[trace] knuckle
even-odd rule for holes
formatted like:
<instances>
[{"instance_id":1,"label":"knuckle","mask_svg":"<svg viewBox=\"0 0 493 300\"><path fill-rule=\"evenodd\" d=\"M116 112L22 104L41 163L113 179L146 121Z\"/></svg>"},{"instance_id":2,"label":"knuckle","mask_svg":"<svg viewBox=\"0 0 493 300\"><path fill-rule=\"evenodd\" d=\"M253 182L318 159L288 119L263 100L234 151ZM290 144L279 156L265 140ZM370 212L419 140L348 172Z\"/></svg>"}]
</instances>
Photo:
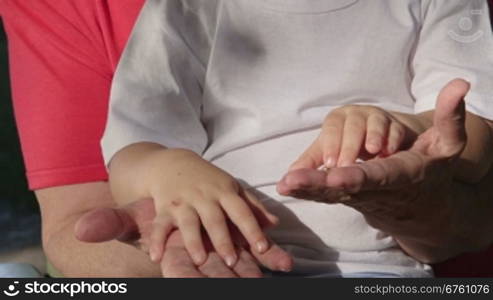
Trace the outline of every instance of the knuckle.
<instances>
[{"instance_id":1,"label":"knuckle","mask_svg":"<svg viewBox=\"0 0 493 300\"><path fill-rule=\"evenodd\" d=\"M186 196L182 198L186 198L187 202L191 203L197 201L202 201L205 197L206 199L206 188L198 186L186 192Z\"/></svg>"},{"instance_id":2,"label":"knuckle","mask_svg":"<svg viewBox=\"0 0 493 300\"><path fill-rule=\"evenodd\" d=\"M384 127L388 126L390 122L389 118L388 118L384 115L379 112L376 112L372 114L371 117L379 127Z\"/></svg>"},{"instance_id":3,"label":"knuckle","mask_svg":"<svg viewBox=\"0 0 493 300\"><path fill-rule=\"evenodd\" d=\"M345 117L346 113L344 109L345 108L337 108L333 110L328 114L326 115L324 119L324 123L328 124L329 123L342 123Z\"/></svg>"},{"instance_id":4,"label":"knuckle","mask_svg":"<svg viewBox=\"0 0 493 300\"><path fill-rule=\"evenodd\" d=\"M240 188L240 184L234 179L230 178L232 179L227 180L220 185L219 188L220 190L224 192L235 193L235 194L239 192Z\"/></svg>"},{"instance_id":5,"label":"knuckle","mask_svg":"<svg viewBox=\"0 0 493 300\"><path fill-rule=\"evenodd\" d=\"M374 106L365 106L365 110L370 114L387 119L386 114L381 108Z\"/></svg>"},{"instance_id":6,"label":"knuckle","mask_svg":"<svg viewBox=\"0 0 493 300\"><path fill-rule=\"evenodd\" d=\"M354 104L350 104L343 107L342 108L346 113L350 113L352 114L361 111L361 110L363 106Z\"/></svg>"},{"instance_id":7,"label":"knuckle","mask_svg":"<svg viewBox=\"0 0 493 300\"><path fill-rule=\"evenodd\" d=\"M172 212L177 210L183 206L185 202L183 197L179 196L175 196L177 197L170 198L167 202L166 200L165 205L166 209Z\"/></svg>"}]
</instances>

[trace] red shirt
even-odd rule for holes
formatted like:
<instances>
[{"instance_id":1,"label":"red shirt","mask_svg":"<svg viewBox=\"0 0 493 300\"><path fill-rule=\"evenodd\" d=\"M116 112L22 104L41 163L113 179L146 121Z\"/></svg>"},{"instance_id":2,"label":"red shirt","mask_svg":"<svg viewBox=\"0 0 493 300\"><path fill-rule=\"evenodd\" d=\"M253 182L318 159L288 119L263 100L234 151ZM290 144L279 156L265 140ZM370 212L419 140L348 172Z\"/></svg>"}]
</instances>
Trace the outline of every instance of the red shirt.
<instances>
[{"instance_id":1,"label":"red shirt","mask_svg":"<svg viewBox=\"0 0 493 300\"><path fill-rule=\"evenodd\" d=\"M37 189L55 186L103 180L108 179L100 149L100 140L105 126L110 85L115 68L130 32L144 0L0 0L0 10L9 41L10 69L15 112L30 189Z\"/></svg>"},{"instance_id":2,"label":"red shirt","mask_svg":"<svg viewBox=\"0 0 493 300\"><path fill-rule=\"evenodd\" d=\"M10 66L15 113L21 141L30 189L39 189L47 187L106 180L107 176L100 149L100 141L105 125L111 80L122 50L144 0L0 0L0 10L9 39ZM438 276L493 276L493 248L489 252L470 254L454 259L447 263L434 266Z\"/></svg>"}]
</instances>

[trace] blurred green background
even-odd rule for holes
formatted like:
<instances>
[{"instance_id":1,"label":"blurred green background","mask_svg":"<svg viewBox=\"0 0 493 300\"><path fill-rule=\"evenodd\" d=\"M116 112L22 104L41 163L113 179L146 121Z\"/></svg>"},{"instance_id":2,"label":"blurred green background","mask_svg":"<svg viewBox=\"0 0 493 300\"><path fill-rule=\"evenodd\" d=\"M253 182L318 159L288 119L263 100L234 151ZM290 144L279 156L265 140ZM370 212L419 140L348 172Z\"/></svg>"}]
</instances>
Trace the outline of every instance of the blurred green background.
<instances>
[{"instance_id":1,"label":"blurred green background","mask_svg":"<svg viewBox=\"0 0 493 300\"><path fill-rule=\"evenodd\" d=\"M8 66L7 43L0 19L0 254L18 253L22 250L32 246L39 246L41 242L41 228L38 207L32 192L28 190L18 136L14 120L10 90L10 86ZM5 259L0 255L0 264Z\"/></svg>"}]
</instances>

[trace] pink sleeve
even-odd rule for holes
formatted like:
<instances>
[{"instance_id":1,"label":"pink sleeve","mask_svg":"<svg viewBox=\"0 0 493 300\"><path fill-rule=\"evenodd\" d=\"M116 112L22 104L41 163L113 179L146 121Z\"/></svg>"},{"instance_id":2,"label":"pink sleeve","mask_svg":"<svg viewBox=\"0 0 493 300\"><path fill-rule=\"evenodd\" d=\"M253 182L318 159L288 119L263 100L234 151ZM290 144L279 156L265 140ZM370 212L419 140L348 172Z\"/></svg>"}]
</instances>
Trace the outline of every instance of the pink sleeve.
<instances>
[{"instance_id":1,"label":"pink sleeve","mask_svg":"<svg viewBox=\"0 0 493 300\"><path fill-rule=\"evenodd\" d=\"M34 189L94 181L106 180L107 176L100 149L100 142L106 119L109 91L114 70L130 31L144 0L38 0L34 1L16 0L1 0L0 11L8 37L10 68L15 115L18 127L30 188Z\"/></svg>"}]
</instances>

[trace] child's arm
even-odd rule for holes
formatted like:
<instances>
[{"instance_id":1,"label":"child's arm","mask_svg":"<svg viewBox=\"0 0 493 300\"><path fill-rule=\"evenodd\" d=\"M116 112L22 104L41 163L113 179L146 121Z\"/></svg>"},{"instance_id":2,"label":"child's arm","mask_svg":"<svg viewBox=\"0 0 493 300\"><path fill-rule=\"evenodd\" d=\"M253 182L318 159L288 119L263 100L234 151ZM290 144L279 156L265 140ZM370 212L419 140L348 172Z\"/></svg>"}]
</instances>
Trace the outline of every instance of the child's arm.
<instances>
[{"instance_id":1,"label":"child's arm","mask_svg":"<svg viewBox=\"0 0 493 300\"><path fill-rule=\"evenodd\" d=\"M113 195L118 203L123 204L145 198L153 198L156 210L156 218L153 222L149 252L153 261L160 261L168 235L174 227L178 227L182 234L185 246L195 263L202 264L207 257L202 238L201 229L203 225L215 249L224 259L228 266L234 266L237 256L228 227L229 220L237 227L254 251L262 253L268 249L268 242L257 219L264 220L264 224L275 224L278 218L270 214L256 197L244 190L233 177L208 162L192 151L184 149L168 149L160 145L151 143L137 143L124 148L115 155L110 164L110 184Z\"/></svg>"},{"instance_id":2,"label":"child's arm","mask_svg":"<svg viewBox=\"0 0 493 300\"><path fill-rule=\"evenodd\" d=\"M215 249L231 266L237 257L228 232L228 219L236 226L250 243L254 251L265 250L268 246L256 218L264 216L271 220L276 219L266 212L257 200L244 190L232 177L201 158L200 154L204 152L209 142L207 133L202 123L203 91L211 42L215 29L216 1L170 1L148 0L144 6L120 61L113 81L107 125L102 141L103 156L110 169L110 182L116 201L126 203L150 196L155 202L157 216L153 227L151 253L155 261L159 260L166 235L172 227L180 227L186 247L197 264L205 260L205 252L201 240L201 224L205 227ZM260 214L254 215L252 209Z\"/></svg>"}]
</instances>

